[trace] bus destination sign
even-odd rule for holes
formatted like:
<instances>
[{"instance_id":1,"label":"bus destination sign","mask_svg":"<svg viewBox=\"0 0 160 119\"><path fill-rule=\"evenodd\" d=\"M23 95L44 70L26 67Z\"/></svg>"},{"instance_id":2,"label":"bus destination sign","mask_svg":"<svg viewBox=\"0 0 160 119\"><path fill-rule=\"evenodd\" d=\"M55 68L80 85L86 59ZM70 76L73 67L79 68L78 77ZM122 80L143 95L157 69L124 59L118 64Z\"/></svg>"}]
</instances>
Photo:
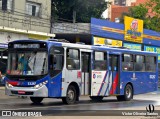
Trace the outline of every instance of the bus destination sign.
<instances>
[{"instance_id":1,"label":"bus destination sign","mask_svg":"<svg viewBox=\"0 0 160 119\"><path fill-rule=\"evenodd\" d=\"M14 44L14 48L40 48L40 44Z\"/></svg>"}]
</instances>

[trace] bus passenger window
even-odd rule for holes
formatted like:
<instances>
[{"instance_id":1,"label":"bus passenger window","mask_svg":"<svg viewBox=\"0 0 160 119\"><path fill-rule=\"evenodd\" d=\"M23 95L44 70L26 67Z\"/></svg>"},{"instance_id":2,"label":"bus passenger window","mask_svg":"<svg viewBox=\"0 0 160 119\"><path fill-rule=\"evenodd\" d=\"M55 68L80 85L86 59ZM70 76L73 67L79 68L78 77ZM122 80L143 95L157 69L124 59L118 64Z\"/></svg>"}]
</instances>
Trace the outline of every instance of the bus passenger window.
<instances>
[{"instance_id":1,"label":"bus passenger window","mask_svg":"<svg viewBox=\"0 0 160 119\"><path fill-rule=\"evenodd\" d=\"M70 70L76 70L80 69L80 61L79 50L75 49L67 49L67 69Z\"/></svg>"},{"instance_id":2,"label":"bus passenger window","mask_svg":"<svg viewBox=\"0 0 160 119\"><path fill-rule=\"evenodd\" d=\"M122 70L125 71L133 71L133 55L129 54L123 54L122 57Z\"/></svg>"},{"instance_id":3,"label":"bus passenger window","mask_svg":"<svg viewBox=\"0 0 160 119\"><path fill-rule=\"evenodd\" d=\"M146 71L151 72L155 72L156 70L156 57L151 56L150 58L150 56L146 56Z\"/></svg>"},{"instance_id":4,"label":"bus passenger window","mask_svg":"<svg viewBox=\"0 0 160 119\"><path fill-rule=\"evenodd\" d=\"M98 52L96 51L94 55L94 70L107 70L107 59L106 61L107 57L107 54L104 52Z\"/></svg>"},{"instance_id":5,"label":"bus passenger window","mask_svg":"<svg viewBox=\"0 0 160 119\"><path fill-rule=\"evenodd\" d=\"M145 71L144 57L145 56L140 55L136 55L135 64L134 62L135 71Z\"/></svg>"}]
</instances>

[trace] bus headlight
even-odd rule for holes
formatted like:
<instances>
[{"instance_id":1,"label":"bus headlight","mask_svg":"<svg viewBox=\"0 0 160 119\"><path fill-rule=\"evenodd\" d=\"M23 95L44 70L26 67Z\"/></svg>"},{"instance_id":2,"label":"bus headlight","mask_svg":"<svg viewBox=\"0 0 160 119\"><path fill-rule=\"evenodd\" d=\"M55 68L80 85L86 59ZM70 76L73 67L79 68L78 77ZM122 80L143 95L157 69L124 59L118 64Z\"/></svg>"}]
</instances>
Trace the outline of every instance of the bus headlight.
<instances>
[{"instance_id":1,"label":"bus headlight","mask_svg":"<svg viewBox=\"0 0 160 119\"><path fill-rule=\"evenodd\" d=\"M48 82L49 81L45 81L43 82L38 84L33 87L37 89L41 87L42 87L42 86L47 84Z\"/></svg>"},{"instance_id":2,"label":"bus headlight","mask_svg":"<svg viewBox=\"0 0 160 119\"><path fill-rule=\"evenodd\" d=\"M7 87L9 88L13 88L13 86L7 82L6 83Z\"/></svg>"}]
</instances>

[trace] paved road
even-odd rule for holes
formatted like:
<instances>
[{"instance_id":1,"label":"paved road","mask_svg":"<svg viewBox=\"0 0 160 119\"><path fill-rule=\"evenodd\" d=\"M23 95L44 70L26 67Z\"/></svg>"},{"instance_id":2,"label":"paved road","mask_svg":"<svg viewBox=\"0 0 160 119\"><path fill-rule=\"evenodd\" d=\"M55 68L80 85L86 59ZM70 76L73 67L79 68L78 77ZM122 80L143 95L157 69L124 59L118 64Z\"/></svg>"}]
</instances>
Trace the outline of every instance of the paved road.
<instances>
[{"instance_id":1,"label":"paved road","mask_svg":"<svg viewBox=\"0 0 160 119\"><path fill-rule=\"evenodd\" d=\"M0 108L1 110L6 109L11 110L9 109L24 110L31 110L29 109L38 110L48 110L49 113L49 110L53 110L56 114L61 114L62 110L64 113L64 110L80 110L84 112L85 111L89 111L94 114L95 114L94 110L122 110L126 108L134 108L132 109L139 107L144 107L144 111L146 109L146 105L147 106L150 104L154 104L152 105L159 106L160 104L160 91L155 92L146 94L136 95L132 101L124 102L126 101L118 102L116 99L116 97L107 97L101 102L93 102L88 98L90 97L84 96L80 97L80 101L76 104L72 105L64 105L61 100L62 99L54 99L50 98L48 99L44 99L42 104L38 105L33 105L29 98L22 99L22 98L17 97L13 97L5 96L4 94L4 90L2 89L0 89ZM69 111L65 113L71 114L69 112ZM90 111L91 110L93 111Z\"/></svg>"},{"instance_id":2,"label":"paved road","mask_svg":"<svg viewBox=\"0 0 160 119\"><path fill-rule=\"evenodd\" d=\"M126 109L131 108L136 110L139 106L140 108L145 110L146 108L149 104L153 104L155 106L160 106L160 91L155 92L146 94L136 95L132 101L124 102L125 101L119 102L116 99L116 97L111 97L103 98L105 99L101 102L93 102L86 96L82 96L77 104L71 105L64 105L61 100L62 99L51 99L53 98L48 99L44 99L43 103L39 105L33 105L29 98L22 99L22 98L17 97L13 97L5 96L4 94L4 90L2 89L0 89L0 109L3 110L9 110L13 109L20 110L48 110L43 114L48 115L54 114L57 115L87 115L85 114L94 115L103 115L103 113L106 114L106 112L109 110L122 110ZM112 111L114 115L116 115L116 111ZM104 111L98 111L98 110L102 110Z\"/></svg>"}]
</instances>

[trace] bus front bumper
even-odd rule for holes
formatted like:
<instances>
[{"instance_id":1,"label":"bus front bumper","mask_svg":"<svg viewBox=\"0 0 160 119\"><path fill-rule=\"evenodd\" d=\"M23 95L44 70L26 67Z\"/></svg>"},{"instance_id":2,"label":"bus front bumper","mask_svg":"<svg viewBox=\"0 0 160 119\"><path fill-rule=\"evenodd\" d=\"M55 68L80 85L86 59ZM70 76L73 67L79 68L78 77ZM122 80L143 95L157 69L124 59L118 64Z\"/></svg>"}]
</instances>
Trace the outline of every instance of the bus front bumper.
<instances>
[{"instance_id":1,"label":"bus front bumper","mask_svg":"<svg viewBox=\"0 0 160 119\"><path fill-rule=\"evenodd\" d=\"M6 85L5 87L5 91L6 95L13 96L22 96L37 97L48 97L48 89L45 84L44 86L43 86L37 89L36 89L33 87L11 87L11 88Z\"/></svg>"}]
</instances>

